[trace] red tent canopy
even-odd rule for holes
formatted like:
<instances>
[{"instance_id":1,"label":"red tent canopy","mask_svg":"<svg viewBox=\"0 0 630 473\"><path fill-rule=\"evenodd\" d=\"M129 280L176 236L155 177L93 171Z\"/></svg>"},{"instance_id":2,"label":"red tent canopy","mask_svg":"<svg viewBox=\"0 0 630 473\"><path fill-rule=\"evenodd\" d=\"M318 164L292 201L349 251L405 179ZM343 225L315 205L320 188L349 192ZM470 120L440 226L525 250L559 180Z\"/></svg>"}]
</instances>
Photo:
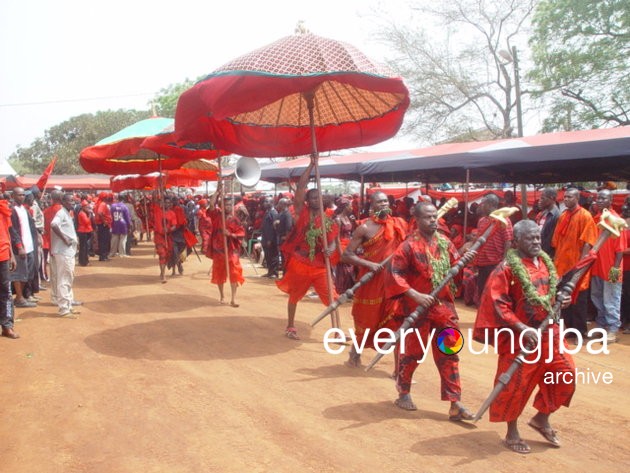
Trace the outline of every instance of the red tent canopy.
<instances>
[{"instance_id":1,"label":"red tent canopy","mask_svg":"<svg viewBox=\"0 0 630 473\"><path fill-rule=\"evenodd\" d=\"M110 188L109 176L100 174L87 174L83 175L50 175L47 184L47 189L51 189L57 186L69 191L82 190L105 190ZM21 187L27 189L37 184L41 176L40 174L28 174L23 176L9 176L5 178L1 178L0 181L7 189L12 189L16 187Z\"/></svg>"}]
</instances>

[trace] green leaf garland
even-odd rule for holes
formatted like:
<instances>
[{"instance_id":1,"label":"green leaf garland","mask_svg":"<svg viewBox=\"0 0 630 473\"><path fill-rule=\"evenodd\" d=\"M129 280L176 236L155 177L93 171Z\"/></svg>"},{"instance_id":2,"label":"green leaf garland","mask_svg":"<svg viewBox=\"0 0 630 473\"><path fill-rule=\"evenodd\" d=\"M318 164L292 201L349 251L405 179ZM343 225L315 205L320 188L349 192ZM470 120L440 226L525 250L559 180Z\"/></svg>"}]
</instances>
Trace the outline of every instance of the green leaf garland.
<instances>
[{"instance_id":1,"label":"green leaf garland","mask_svg":"<svg viewBox=\"0 0 630 473\"><path fill-rule=\"evenodd\" d=\"M546 267L549 273L549 291L547 295L540 295L532 282L528 272L523 263L518 251L514 249L509 249L506 258L506 262L521 285L526 299L529 304L541 306L550 313L552 309L552 301L555 299L558 281L558 276L556 270L550 257L543 250L539 255Z\"/></svg>"},{"instance_id":2,"label":"green leaf garland","mask_svg":"<svg viewBox=\"0 0 630 473\"><path fill-rule=\"evenodd\" d=\"M315 219L311 216L309 227L305 234L306 240L309 247L309 258L312 262L314 260L315 256L316 247L318 239L322 237L323 232L321 227L315 227ZM327 217L325 217L325 223L326 233L328 233L332 227L333 221Z\"/></svg>"}]
</instances>

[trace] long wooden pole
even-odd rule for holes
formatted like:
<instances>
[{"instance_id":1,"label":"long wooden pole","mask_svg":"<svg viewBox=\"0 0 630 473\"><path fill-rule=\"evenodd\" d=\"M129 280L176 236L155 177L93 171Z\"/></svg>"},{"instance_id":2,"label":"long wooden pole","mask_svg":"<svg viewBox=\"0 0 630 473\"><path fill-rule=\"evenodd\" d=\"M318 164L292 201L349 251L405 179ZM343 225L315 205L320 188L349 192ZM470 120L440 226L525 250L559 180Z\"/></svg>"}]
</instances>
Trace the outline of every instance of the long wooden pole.
<instances>
[{"instance_id":1,"label":"long wooden pole","mask_svg":"<svg viewBox=\"0 0 630 473\"><path fill-rule=\"evenodd\" d=\"M219 184L221 191L221 218L223 230L222 233L223 237L224 255L226 275L226 281L229 285L230 282L229 277L230 272L229 269L229 261L227 239L227 231L225 215L225 195L226 191L224 179L223 181L222 176L222 168L221 159L220 155L217 159L218 163Z\"/></svg>"},{"instance_id":2,"label":"long wooden pole","mask_svg":"<svg viewBox=\"0 0 630 473\"><path fill-rule=\"evenodd\" d=\"M315 133L314 118L314 112L313 93L304 94L308 108L311 133L312 147L312 156L314 160L315 175L318 192L318 199L322 231L322 244L324 251L324 256L326 271L327 288L329 300L332 304L333 298L333 286L330 259L328 255L328 245L326 227L325 223L326 219L323 202L323 197L321 183L321 179L318 160L317 142ZM334 328L339 328L340 324L339 315L336 309L331 318L331 323Z\"/></svg>"}]
</instances>

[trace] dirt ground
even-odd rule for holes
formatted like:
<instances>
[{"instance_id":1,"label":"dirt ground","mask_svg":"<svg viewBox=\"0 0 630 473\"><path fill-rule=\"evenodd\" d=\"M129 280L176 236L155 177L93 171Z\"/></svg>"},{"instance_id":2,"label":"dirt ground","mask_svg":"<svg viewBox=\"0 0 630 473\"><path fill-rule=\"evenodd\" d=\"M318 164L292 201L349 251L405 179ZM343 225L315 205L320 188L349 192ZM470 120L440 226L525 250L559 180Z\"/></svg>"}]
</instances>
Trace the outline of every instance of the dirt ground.
<instances>
[{"instance_id":1,"label":"dirt ground","mask_svg":"<svg viewBox=\"0 0 630 473\"><path fill-rule=\"evenodd\" d=\"M612 384L580 383L570 409L562 409L551 418L564 444L559 450L552 447L524 423L535 413L530 404L522 417L521 433L533 449L525 457L506 450L501 443L506 426L488 423L487 416L475 425L448 422L448 404L439 400L439 379L431 358L418 368L412 394L420 410L408 413L393 406L396 390L388 376L394 363L388 355L369 373L343 366L346 354L334 356L325 351L321 340L330 323L326 320L311 330L309 323L323 309L319 301L306 298L297 306L301 342L285 339L286 296L276 289L273 281L260 278L246 259L242 260L248 282L239 290L239 309L219 304L217 288L208 282L209 259L188 258L184 275L170 278L167 284L160 284L152 244L140 243L132 257L77 267L74 297L85 302L78 320L57 319L56 310L47 300L47 291L38 309L18 309L16 327L20 340L0 339L1 373L0 471L16 473L69 472L332 472L457 471L466 472L565 471L612 472L630 466L630 410L628 406L630 335L610 347L611 354L592 355L583 350L574 357L579 369L612 374ZM466 348L460 353L464 403L475 412L492 389L496 355L473 355ZM460 305L459 311L464 335L474 320L474 312ZM341 306L342 328L352 327L348 306Z\"/></svg>"}]
</instances>

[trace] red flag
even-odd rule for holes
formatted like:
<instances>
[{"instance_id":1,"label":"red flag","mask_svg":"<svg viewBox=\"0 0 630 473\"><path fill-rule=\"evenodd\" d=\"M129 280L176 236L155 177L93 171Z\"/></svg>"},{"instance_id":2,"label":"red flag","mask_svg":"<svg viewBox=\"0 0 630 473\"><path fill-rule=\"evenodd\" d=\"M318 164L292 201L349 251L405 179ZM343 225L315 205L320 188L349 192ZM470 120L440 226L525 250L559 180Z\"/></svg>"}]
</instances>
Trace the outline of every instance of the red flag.
<instances>
[{"instance_id":1,"label":"red flag","mask_svg":"<svg viewBox=\"0 0 630 473\"><path fill-rule=\"evenodd\" d=\"M39 179L36 184L37 186L40 190L42 192L45 190L47 183L49 177L52 172L57 159L57 155L56 157L55 155L49 164L44 171L42 175Z\"/></svg>"}]
</instances>

